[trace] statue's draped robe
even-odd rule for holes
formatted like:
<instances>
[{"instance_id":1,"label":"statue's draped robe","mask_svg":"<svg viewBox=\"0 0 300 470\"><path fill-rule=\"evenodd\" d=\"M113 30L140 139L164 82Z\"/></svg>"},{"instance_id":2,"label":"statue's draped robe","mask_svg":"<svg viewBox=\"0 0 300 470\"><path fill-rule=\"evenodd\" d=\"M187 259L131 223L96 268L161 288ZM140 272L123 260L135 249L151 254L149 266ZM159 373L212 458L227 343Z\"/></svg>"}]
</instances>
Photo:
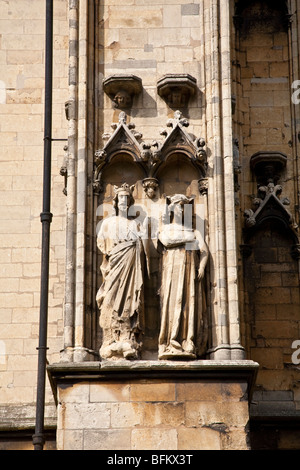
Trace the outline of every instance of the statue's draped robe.
<instances>
[{"instance_id":1,"label":"statue's draped robe","mask_svg":"<svg viewBox=\"0 0 300 470\"><path fill-rule=\"evenodd\" d=\"M160 292L161 308L161 327L159 337L159 358L165 358L179 356L185 356L196 357L201 351L201 344L203 340L205 301L202 285L197 279L199 264L199 246L192 230L182 230L182 226L176 227L174 223L165 228L159 237L163 247L161 282Z\"/></svg>"},{"instance_id":2,"label":"statue's draped robe","mask_svg":"<svg viewBox=\"0 0 300 470\"><path fill-rule=\"evenodd\" d=\"M143 269L142 256L143 250L136 223L123 217L114 216L104 220L98 235L97 242L98 247L104 255L101 267L103 282L97 294L97 303L100 310L100 325L103 330L103 341L102 352L107 346L120 344L121 349L125 343L139 346L139 336L143 326L142 312L143 308Z\"/></svg>"}]
</instances>

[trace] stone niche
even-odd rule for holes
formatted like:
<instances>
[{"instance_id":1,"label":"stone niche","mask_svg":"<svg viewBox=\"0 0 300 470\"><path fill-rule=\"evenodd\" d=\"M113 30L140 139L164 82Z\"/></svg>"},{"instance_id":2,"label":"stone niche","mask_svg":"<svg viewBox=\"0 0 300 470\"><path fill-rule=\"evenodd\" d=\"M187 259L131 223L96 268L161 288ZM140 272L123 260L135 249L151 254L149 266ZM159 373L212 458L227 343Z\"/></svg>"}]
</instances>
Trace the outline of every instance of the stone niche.
<instances>
[{"instance_id":1,"label":"stone niche","mask_svg":"<svg viewBox=\"0 0 300 470\"><path fill-rule=\"evenodd\" d=\"M98 255L97 298L100 319L99 344L100 358L104 360L135 359L194 359L205 357L208 338L208 315L206 297L208 247L207 243L208 233L207 221L206 160L205 141L188 133L189 122L176 110L173 118L168 120L166 129L161 132L163 139L150 143L144 142L140 134L124 112L120 112L118 124L112 124L113 133L105 135L107 142L95 155L94 190L98 199L97 206L104 208L97 221L97 245L95 249ZM113 232L123 226L124 233ZM127 206L122 206L125 197Z\"/></svg>"}]
</instances>

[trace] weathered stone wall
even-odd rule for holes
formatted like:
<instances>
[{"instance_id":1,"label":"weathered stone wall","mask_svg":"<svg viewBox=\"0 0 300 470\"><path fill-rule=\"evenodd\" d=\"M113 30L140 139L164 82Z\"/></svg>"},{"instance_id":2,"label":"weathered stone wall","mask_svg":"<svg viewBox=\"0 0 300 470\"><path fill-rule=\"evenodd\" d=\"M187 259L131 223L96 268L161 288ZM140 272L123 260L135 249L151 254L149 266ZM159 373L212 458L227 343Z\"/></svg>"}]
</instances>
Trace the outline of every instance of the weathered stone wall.
<instances>
[{"instance_id":1,"label":"weathered stone wall","mask_svg":"<svg viewBox=\"0 0 300 470\"><path fill-rule=\"evenodd\" d=\"M299 311L300 307L298 275L298 262L291 259L289 242L271 223L266 231L260 231L253 241L253 254L248 258L244 259L245 269L244 273L247 292L245 303L248 309L247 322L247 329L249 340L249 356L260 364L261 368L257 380L257 385L267 390L292 390L296 384L297 371L292 372L292 356L293 352L292 345L299 334Z\"/></svg>"},{"instance_id":2,"label":"weathered stone wall","mask_svg":"<svg viewBox=\"0 0 300 470\"><path fill-rule=\"evenodd\" d=\"M1 133L0 164L0 355L1 382L0 387L0 430L18 427L30 427L34 426L36 389L39 316L39 302L41 259L41 230L40 213L42 209L43 167L43 145L45 30L45 2L41 0L11 0L0 2L0 24L1 34L0 57L0 129ZM51 209L54 215L51 230L49 304L48 357L51 362L57 360L62 344L62 335L65 258L65 197L62 192L64 184L59 172L63 162L65 142L54 142L52 164L52 198ZM68 97L68 1L54 0L53 137L67 139L67 122L65 118L64 104ZM51 389L47 387L46 401L52 404L46 412L47 417L56 415Z\"/></svg>"},{"instance_id":3,"label":"weathered stone wall","mask_svg":"<svg viewBox=\"0 0 300 470\"><path fill-rule=\"evenodd\" d=\"M289 231L283 227L270 208L269 213L270 219L248 238L243 214L246 209L254 207L255 198L259 196L258 187L260 182L250 163L251 156L258 152L281 152L287 156L286 166L274 183L282 186L282 199L288 197L289 204L286 208L298 223L299 217L298 210L297 141L294 136L296 123L295 116L298 112L292 100L292 83L298 76L294 37L297 26L297 15L292 15L289 24L284 2L275 4L269 3L262 8L262 2L256 1L246 3L238 2L232 46L235 59L233 70L235 81L234 87L237 99L234 120L235 135L239 142L239 161L240 165L237 213L237 223L239 227L239 240L242 246L245 241L251 246L243 247L240 254L240 299L243 312L243 335L248 357L258 362L260 366L257 382L259 392L254 400L253 413L268 414L273 407L274 414L297 414L299 409L297 398L299 391L299 382L297 378L297 364L292 364L293 342L299 338L299 262L292 257L293 240ZM271 394L280 389L284 393L290 393L289 400L283 399L275 404ZM292 6L290 13L295 12Z\"/></svg>"},{"instance_id":4,"label":"weathered stone wall","mask_svg":"<svg viewBox=\"0 0 300 470\"><path fill-rule=\"evenodd\" d=\"M203 2L196 0L192 3L188 0L176 0L168 2L129 0L122 2L114 0L107 0L97 7L98 23L95 30L96 42L100 47L96 49L96 66L97 112L98 146L101 141L102 131L108 132L112 122L117 122L119 111L113 109L111 100L107 95L102 93L102 80L114 74L134 74L142 79L143 93L134 100L131 118L138 129L143 128L144 139L157 139L157 132L166 125L166 117L173 117L174 110L169 109L164 101L157 95L157 81L166 74L190 74L196 78L199 90L196 96L190 100L187 112L190 120L191 130L196 136L204 135L204 127L201 119L204 103L201 92L205 83L203 63L204 50L202 41L203 33Z\"/></svg>"},{"instance_id":5,"label":"weathered stone wall","mask_svg":"<svg viewBox=\"0 0 300 470\"><path fill-rule=\"evenodd\" d=\"M256 182L250 167L250 157L258 151L279 151L285 153L288 157L287 171L283 179L287 182L284 186L284 192L291 200L291 205L294 205L293 186L295 180L294 169L295 149L293 149L293 131L290 69L291 65L291 48L287 23L283 24L280 18L280 12L273 14L272 9L264 12L265 16L259 21L259 10L256 5L260 2L254 2L254 6L245 10L241 15L241 25L237 27L235 48L237 48L236 56L238 63L238 104L234 118L240 123L241 127L238 135L242 169L240 180L241 188L241 202L247 206L251 205L251 196L256 193ZM246 24L249 15L253 20ZM264 20L270 16L269 20Z\"/></svg>"},{"instance_id":6,"label":"weathered stone wall","mask_svg":"<svg viewBox=\"0 0 300 470\"><path fill-rule=\"evenodd\" d=\"M239 382L193 379L169 379L118 380L117 375L114 381L73 382L68 385L58 386L58 449L71 450L225 450L233 449L247 450L249 443L247 383Z\"/></svg>"},{"instance_id":7,"label":"weathered stone wall","mask_svg":"<svg viewBox=\"0 0 300 470\"><path fill-rule=\"evenodd\" d=\"M185 111L191 135L205 137L208 151L208 197L211 264L208 285L211 296L210 338L211 354L241 354L239 312L242 316L243 334L242 343L248 356L261 364L255 413L299 415L299 382L295 365L290 363L292 341L299 339L299 266L290 257L288 242L269 227L262 237L255 240L251 257L244 261L239 257L239 297L237 290L237 245L243 243L243 211L250 206L257 190L255 177L250 168L250 157L257 151L280 151L287 155L287 165L281 181L293 215L298 211L297 191L299 112L290 102L292 80L298 79L299 1L291 0L292 23L289 28L278 21L251 23L239 37L233 25L229 35L229 13L234 16L235 1L199 0L132 0L78 1L54 0L54 45L53 138L69 139L68 198L63 194L64 180L59 173L65 159L64 142L53 142L52 177L52 211L49 296L48 359L51 364L60 361L59 350L75 347L79 358L83 357L81 349L98 346L95 293L101 282L99 271L100 261L95 254L96 204L92 188L95 150L105 145L101 134L111 131L111 123L118 122L119 112L102 89L102 79L117 73L135 74L143 80L143 91L135 100L127 117L148 142L158 139L160 131L174 112L157 93L157 80L167 73L188 73L197 79L198 92ZM39 310L43 152L45 2L41 0L0 0L0 111L1 151L0 176L0 369L0 430L34 428ZM151 448L190 449L192 444L197 448L238 449L247 447L248 404L240 384L214 382L146 379L143 383L101 382L79 384L59 389L59 448L98 448L99 442L110 448L144 449L147 442ZM156 337L159 320L156 278L158 271L157 264L155 274L147 285L149 302L145 343L151 359L156 353ZM178 164L167 184L162 173L161 193L174 189L195 192L196 177L192 187L183 178ZM238 138L241 170L238 176L237 206L233 209L232 137ZM56 413L52 392L47 382L46 424L55 427ZM65 102L71 98L76 102L69 124L65 116ZM107 177L107 198L111 200L112 171ZM140 183L135 191L140 201L145 194ZM66 227L69 223L69 246L66 250ZM68 287L64 298L64 285L67 279ZM238 230L237 244L235 238L235 223ZM125 170L117 183L127 176Z\"/></svg>"}]
</instances>

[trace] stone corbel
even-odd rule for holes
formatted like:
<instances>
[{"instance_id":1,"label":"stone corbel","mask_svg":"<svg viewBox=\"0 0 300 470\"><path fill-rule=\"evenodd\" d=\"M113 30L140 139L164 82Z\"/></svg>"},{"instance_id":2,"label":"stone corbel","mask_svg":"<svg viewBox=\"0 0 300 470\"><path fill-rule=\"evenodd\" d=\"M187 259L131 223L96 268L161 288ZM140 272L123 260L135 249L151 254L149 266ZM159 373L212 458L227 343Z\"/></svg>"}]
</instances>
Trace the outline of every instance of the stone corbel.
<instances>
[{"instance_id":1,"label":"stone corbel","mask_svg":"<svg viewBox=\"0 0 300 470\"><path fill-rule=\"evenodd\" d=\"M207 195L208 193L208 178L202 178L198 180L198 185L199 193L203 196Z\"/></svg>"},{"instance_id":2,"label":"stone corbel","mask_svg":"<svg viewBox=\"0 0 300 470\"><path fill-rule=\"evenodd\" d=\"M207 170L207 154L205 149L204 148L206 144L205 140L204 139L200 137L194 142L194 144L196 147L196 158L200 164L202 164Z\"/></svg>"},{"instance_id":3,"label":"stone corbel","mask_svg":"<svg viewBox=\"0 0 300 470\"><path fill-rule=\"evenodd\" d=\"M159 183L157 179L153 177L148 177L150 178L145 178L142 182L143 187L146 194L150 199L154 199L156 195L156 191L159 185Z\"/></svg>"},{"instance_id":4,"label":"stone corbel","mask_svg":"<svg viewBox=\"0 0 300 470\"><path fill-rule=\"evenodd\" d=\"M287 156L280 152L258 152L253 155L250 160L250 166L256 177L258 185L268 184L269 182L277 184L282 174L286 167L287 160Z\"/></svg>"},{"instance_id":5,"label":"stone corbel","mask_svg":"<svg viewBox=\"0 0 300 470\"><path fill-rule=\"evenodd\" d=\"M157 90L159 95L167 104L170 108L175 109L179 109L186 108L191 97L192 97L196 94L197 88L196 79L188 74L167 74L157 81Z\"/></svg>"},{"instance_id":6,"label":"stone corbel","mask_svg":"<svg viewBox=\"0 0 300 470\"><path fill-rule=\"evenodd\" d=\"M103 88L104 92L108 95L113 102L115 108L120 109L131 109L133 102L133 98L141 93L142 89L142 80L138 77L134 75L128 75L120 74L110 76L103 80Z\"/></svg>"},{"instance_id":7,"label":"stone corbel","mask_svg":"<svg viewBox=\"0 0 300 470\"><path fill-rule=\"evenodd\" d=\"M75 101L73 100L69 100L65 102L65 114L66 118L68 121L77 118L76 107Z\"/></svg>"},{"instance_id":8,"label":"stone corbel","mask_svg":"<svg viewBox=\"0 0 300 470\"><path fill-rule=\"evenodd\" d=\"M141 156L143 161L143 165L146 170L148 177L143 180L142 184L147 197L151 199L155 199L157 189L159 185L158 179L153 176L156 168L160 164L161 160L161 153L159 149L160 145L156 141L151 144L142 143L141 148L142 146Z\"/></svg>"}]
</instances>

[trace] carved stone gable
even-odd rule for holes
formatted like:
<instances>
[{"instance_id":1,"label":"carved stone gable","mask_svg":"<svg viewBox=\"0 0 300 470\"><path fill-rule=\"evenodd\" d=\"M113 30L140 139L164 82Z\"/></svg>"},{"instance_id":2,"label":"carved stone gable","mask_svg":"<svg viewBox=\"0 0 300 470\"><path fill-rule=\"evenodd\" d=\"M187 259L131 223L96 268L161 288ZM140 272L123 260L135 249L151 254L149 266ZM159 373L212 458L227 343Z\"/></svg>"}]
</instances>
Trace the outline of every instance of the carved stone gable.
<instances>
[{"instance_id":1,"label":"carved stone gable","mask_svg":"<svg viewBox=\"0 0 300 470\"><path fill-rule=\"evenodd\" d=\"M283 187L278 183L286 165L287 157L283 154L279 152L259 152L252 156L250 162L251 167L255 174L257 182L257 196L253 200L253 209L247 209L244 211L245 223L245 236L247 243L250 239L255 231L259 230L267 221L271 219L276 222L280 230L283 226L286 234L297 246L298 242L298 227L294 218L287 208L290 204L289 198L285 197L281 198Z\"/></svg>"},{"instance_id":2,"label":"carved stone gable","mask_svg":"<svg viewBox=\"0 0 300 470\"><path fill-rule=\"evenodd\" d=\"M125 113L121 112L119 116L119 122L116 124L112 124L112 128L114 129L113 133L109 134L104 134L102 139L108 139L108 140L102 151L104 151L108 157L112 157L116 151L120 151L123 150L129 152L135 159L139 160L141 152L139 141L142 137L142 135L134 131L135 127L134 123L127 123L127 118Z\"/></svg>"},{"instance_id":3,"label":"carved stone gable","mask_svg":"<svg viewBox=\"0 0 300 470\"><path fill-rule=\"evenodd\" d=\"M101 172L103 167L108 164L115 155L119 153L125 153L131 156L134 161L143 167L146 176L143 181L143 185L147 196L153 199L157 186L158 188L157 172L162 163L166 162L169 156L177 152L185 155L192 164L198 168L201 178L206 177L207 159L206 151L204 149L205 143L204 139L191 136L186 130L189 125L188 120L182 117L181 111L175 111L173 119L169 119L167 123L167 129L163 129L160 134L166 139L162 142L158 140L151 143L142 142L142 134L136 131L133 123L127 123L127 118L125 112L121 112L119 116L119 122L112 124L113 132L108 134L103 134L103 139L107 141L104 147L95 152L95 167L93 188L97 192L101 192L102 188L101 181Z\"/></svg>"},{"instance_id":4,"label":"carved stone gable","mask_svg":"<svg viewBox=\"0 0 300 470\"><path fill-rule=\"evenodd\" d=\"M143 135L135 131L135 126L132 122L127 124L127 118L125 112L121 111L119 117L119 122L111 125L113 132L103 134L102 138L107 141L105 145L102 149L98 149L95 153L94 166L94 177L93 186L95 193L100 193L103 189L101 180L102 170L111 160L117 153L125 153L131 156L134 162L141 162L141 157L142 147L139 142Z\"/></svg>"},{"instance_id":5,"label":"carved stone gable","mask_svg":"<svg viewBox=\"0 0 300 470\"><path fill-rule=\"evenodd\" d=\"M205 141L201 138L194 138L185 130L189 125L189 121L183 117L180 111L176 111L174 114L174 119L170 119L167 123L168 130L164 130L160 133L165 136L165 140L160 149L164 159L165 159L172 153L179 151L183 153L195 164L201 167L202 171L202 176L205 176L207 163L207 157L205 149L204 151Z\"/></svg>"}]
</instances>

